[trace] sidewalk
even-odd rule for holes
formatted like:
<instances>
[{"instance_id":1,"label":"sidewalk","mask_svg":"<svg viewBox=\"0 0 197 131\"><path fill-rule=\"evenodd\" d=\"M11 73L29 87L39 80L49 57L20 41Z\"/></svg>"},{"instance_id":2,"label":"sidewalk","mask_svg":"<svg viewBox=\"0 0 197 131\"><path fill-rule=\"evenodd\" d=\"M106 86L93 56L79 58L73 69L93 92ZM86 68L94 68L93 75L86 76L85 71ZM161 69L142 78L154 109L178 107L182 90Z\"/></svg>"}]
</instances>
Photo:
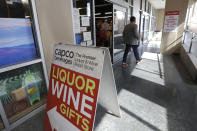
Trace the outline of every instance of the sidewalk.
<instances>
[{"instance_id":1,"label":"sidewalk","mask_svg":"<svg viewBox=\"0 0 197 131\"><path fill-rule=\"evenodd\" d=\"M129 63L129 68L122 68L121 61L117 63L113 66L117 89L118 97L121 113L121 118L114 116L98 105L96 115L94 130L97 131L192 131L197 130L197 126L196 124L197 118L196 111L195 100L191 87L197 87L191 80L189 75L180 60L179 56L163 56L158 53L160 48L154 46L149 43L149 45L143 47L143 51L147 51L142 56L143 60L140 64L136 65L134 57L132 52L128 59ZM24 123L15 129L13 131L43 131L44 112L42 112L37 115Z\"/></svg>"}]
</instances>

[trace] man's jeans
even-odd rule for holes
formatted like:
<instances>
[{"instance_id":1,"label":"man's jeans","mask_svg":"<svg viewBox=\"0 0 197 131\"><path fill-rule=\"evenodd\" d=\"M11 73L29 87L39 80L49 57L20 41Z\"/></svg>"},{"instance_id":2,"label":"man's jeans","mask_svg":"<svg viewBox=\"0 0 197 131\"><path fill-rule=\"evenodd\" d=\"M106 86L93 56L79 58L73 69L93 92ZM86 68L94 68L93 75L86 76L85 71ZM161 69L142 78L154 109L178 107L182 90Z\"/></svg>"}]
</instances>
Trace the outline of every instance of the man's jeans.
<instances>
[{"instance_id":1,"label":"man's jeans","mask_svg":"<svg viewBox=\"0 0 197 131\"><path fill-rule=\"evenodd\" d=\"M134 55L136 59L136 61L140 60L138 49L138 46L140 45L126 45L126 46L123 58L123 63L126 63L127 57L130 50L131 52L131 47L133 49Z\"/></svg>"}]
</instances>

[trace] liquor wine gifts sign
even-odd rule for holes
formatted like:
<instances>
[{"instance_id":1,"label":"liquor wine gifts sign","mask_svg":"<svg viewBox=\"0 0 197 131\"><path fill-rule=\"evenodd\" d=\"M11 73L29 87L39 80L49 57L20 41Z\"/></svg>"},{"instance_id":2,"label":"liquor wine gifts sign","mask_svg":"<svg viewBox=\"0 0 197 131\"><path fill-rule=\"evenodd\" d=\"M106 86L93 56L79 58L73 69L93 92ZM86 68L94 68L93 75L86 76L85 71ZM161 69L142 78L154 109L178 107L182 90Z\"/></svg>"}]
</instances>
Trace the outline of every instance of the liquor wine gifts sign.
<instances>
[{"instance_id":1,"label":"liquor wine gifts sign","mask_svg":"<svg viewBox=\"0 0 197 131\"><path fill-rule=\"evenodd\" d=\"M53 61L52 61L50 78L49 85L47 105L46 113L45 126L45 131L54 131L52 130L61 131L78 131L82 130L86 131L93 130L96 108L98 99L102 106L109 110L116 115L120 117L119 105L118 105L116 89L113 74L112 67L110 62L110 58L109 51L103 48L90 48L78 46L57 44L54 48ZM103 66L105 62L107 65ZM112 78L106 78L110 76Z\"/></svg>"}]
</instances>

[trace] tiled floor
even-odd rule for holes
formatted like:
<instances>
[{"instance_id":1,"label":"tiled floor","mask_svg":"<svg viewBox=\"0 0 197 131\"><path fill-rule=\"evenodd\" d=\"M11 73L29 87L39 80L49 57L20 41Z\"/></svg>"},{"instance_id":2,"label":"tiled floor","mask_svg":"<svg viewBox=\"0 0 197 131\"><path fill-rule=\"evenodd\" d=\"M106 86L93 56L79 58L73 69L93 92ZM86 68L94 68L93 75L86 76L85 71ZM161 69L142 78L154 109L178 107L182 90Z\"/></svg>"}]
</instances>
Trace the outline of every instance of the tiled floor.
<instances>
[{"instance_id":1,"label":"tiled floor","mask_svg":"<svg viewBox=\"0 0 197 131\"><path fill-rule=\"evenodd\" d=\"M120 106L121 114L121 118L114 116L106 111L104 108L99 105L97 109L94 130L97 131L197 131L197 123L196 125L197 118L196 97L194 92L197 88L196 84L191 81L189 75L180 60L179 56L163 56L158 54L159 50L159 43L153 41L152 44L141 46L140 51L145 52L142 56L143 60L140 64L136 65L134 57L132 53L128 59L129 67L123 69L120 61L113 66L117 89L118 98ZM33 118L27 121L15 129L13 131L42 131L43 129L44 112L42 112Z\"/></svg>"}]
</instances>

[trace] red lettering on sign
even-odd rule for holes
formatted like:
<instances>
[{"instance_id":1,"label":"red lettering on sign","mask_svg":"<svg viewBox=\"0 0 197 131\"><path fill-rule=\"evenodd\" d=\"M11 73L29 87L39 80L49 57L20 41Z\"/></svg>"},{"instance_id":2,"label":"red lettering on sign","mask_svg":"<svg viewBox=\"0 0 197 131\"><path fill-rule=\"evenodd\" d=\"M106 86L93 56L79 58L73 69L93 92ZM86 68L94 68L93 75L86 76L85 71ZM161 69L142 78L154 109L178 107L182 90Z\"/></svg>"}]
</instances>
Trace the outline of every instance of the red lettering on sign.
<instances>
[{"instance_id":1,"label":"red lettering on sign","mask_svg":"<svg viewBox=\"0 0 197 131\"><path fill-rule=\"evenodd\" d=\"M166 15L168 16L169 15L179 15L179 11L166 11Z\"/></svg>"},{"instance_id":2,"label":"red lettering on sign","mask_svg":"<svg viewBox=\"0 0 197 131\"><path fill-rule=\"evenodd\" d=\"M95 114L97 101L99 85L99 79L94 78L74 71L65 68L52 64L49 85L47 104L47 108L46 110L47 112L53 109L56 109L57 113L69 121L75 126L79 129L82 130L86 131L91 129L92 131ZM54 127L50 124L50 121L48 116L46 114L45 125L45 131L52 131Z\"/></svg>"}]
</instances>

